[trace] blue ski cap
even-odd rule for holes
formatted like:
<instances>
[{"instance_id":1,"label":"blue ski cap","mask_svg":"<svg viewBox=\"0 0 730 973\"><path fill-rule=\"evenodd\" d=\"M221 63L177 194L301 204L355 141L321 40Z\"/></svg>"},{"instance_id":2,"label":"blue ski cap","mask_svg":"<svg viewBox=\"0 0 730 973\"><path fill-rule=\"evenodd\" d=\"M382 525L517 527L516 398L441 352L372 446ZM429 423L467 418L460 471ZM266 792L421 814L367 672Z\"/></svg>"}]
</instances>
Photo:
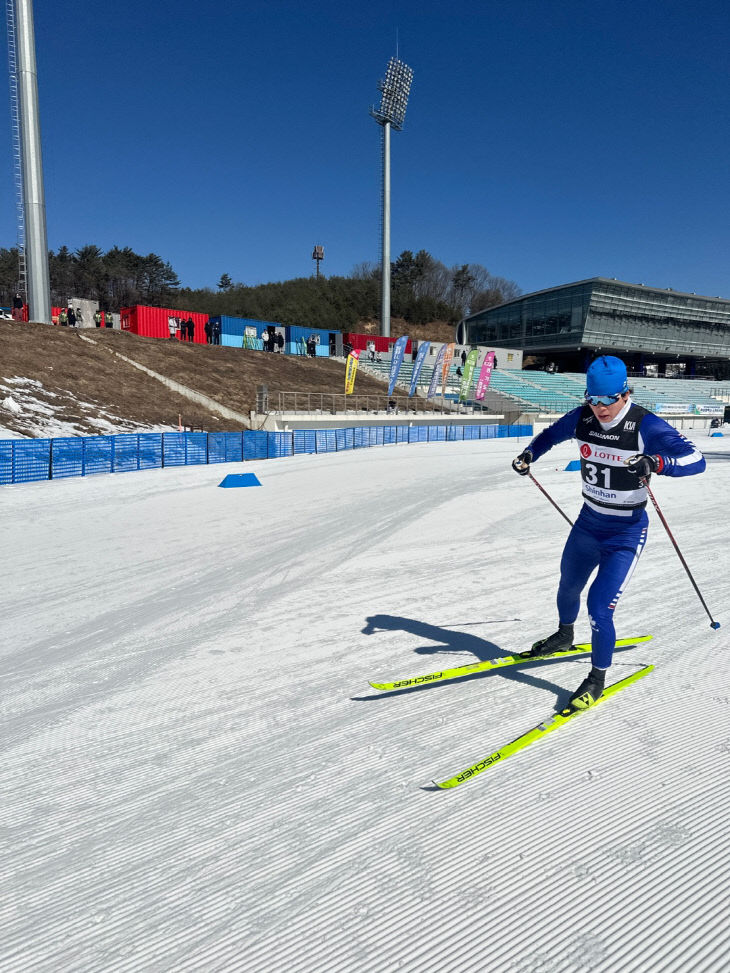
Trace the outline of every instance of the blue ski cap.
<instances>
[{"instance_id":1,"label":"blue ski cap","mask_svg":"<svg viewBox=\"0 0 730 973\"><path fill-rule=\"evenodd\" d=\"M611 395L622 394L628 391L627 369L623 361L613 356L601 356L590 365L586 374L586 395Z\"/></svg>"}]
</instances>

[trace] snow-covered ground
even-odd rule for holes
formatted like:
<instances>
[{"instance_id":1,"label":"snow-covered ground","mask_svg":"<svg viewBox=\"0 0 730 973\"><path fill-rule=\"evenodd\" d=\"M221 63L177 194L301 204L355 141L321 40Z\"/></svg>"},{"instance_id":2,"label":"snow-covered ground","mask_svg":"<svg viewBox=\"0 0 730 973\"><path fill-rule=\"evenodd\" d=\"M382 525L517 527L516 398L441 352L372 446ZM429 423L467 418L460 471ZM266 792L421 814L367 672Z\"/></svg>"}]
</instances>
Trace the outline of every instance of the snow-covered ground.
<instances>
[{"instance_id":1,"label":"snow-covered ground","mask_svg":"<svg viewBox=\"0 0 730 973\"><path fill-rule=\"evenodd\" d=\"M62 396L46 388L38 380L22 377L0 379L0 439L69 437L85 435L89 426L93 427L95 435L109 435L119 433L152 432L172 431L175 427L169 426L151 426L118 417L100 408L98 404L80 400L70 389ZM8 429L2 420L8 421L11 415L22 431ZM84 419L84 423L67 418L70 412Z\"/></svg>"},{"instance_id":2,"label":"snow-covered ground","mask_svg":"<svg viewBox=\"0 0 730 973\"><path fill-rule=\"evenodd\" d=\"M0 640L2 687L2 874L0 968L5 972L314 971L648 971L725 971L730 957L730 841L726 824L730 797L729 552L730 438L700 439L710 464L705 475L685 480L654 479L655 493L712 612L724 626L715 633L653 509L648 547L616 614L619 635L654 633L654 641L616 654L612 680L651 662L657 667L646 679L454 791L434 791L429 781L451 775L537 723L564 702L588 669L588 658L531 664L394 694L377 694L367 681L413 675L511 652L554 630L558 563L567 526L536 488L508 467L525 440L409 445L245 464L263 486L227 491L216 485L239 465L171 469L0 487L3 582ZM579 474L562 471L576 449L566 444L534 466L535 474L572 517L579 508ZM584 612L576 635L590 636Z\"/></svg>"}]
</instances>

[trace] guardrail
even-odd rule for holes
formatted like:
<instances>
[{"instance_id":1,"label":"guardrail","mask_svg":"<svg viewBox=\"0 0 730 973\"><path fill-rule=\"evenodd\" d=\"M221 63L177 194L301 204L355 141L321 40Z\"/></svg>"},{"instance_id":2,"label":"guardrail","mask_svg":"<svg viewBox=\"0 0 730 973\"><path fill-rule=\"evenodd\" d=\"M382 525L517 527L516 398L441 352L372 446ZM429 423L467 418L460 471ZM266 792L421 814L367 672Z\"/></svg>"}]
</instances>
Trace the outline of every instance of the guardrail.
<instances>
[{"instance_id":1,"label":"guardrail","mask_svg":"<svg viewBox=\"0 0 730 973\"><path fill-rule=\"evenodd\" d=\"M401 425L273 432L246 431L229 433L144 433L107 436L0 441L0 484L13 484L102 473L114 473L167 467L261 460L305 453L329 452L401 443L507 438L532 435L532 425L433 425L411 426Z\"/></svg>"},{"instance_id":2,"label":"guardrail","mask_svg":"<svg viewBox=\"0 0 730 973\"><path fill-rule=\"evenodd\" d=\"M386 393L374 394L362 394L289 392L279 391L278 396L278 406L276 411L283 413L303 412L307 413L322 412L330 414L340 414L348 412L388 412L397 407L399 414L437 413L452 412L454 408L453 400L442 396L428 400L417 397L409 397L400 393L395 393L389 397ZM393 407L388 406L390 402L394 403Z\"/></svg>"}]
</instances>

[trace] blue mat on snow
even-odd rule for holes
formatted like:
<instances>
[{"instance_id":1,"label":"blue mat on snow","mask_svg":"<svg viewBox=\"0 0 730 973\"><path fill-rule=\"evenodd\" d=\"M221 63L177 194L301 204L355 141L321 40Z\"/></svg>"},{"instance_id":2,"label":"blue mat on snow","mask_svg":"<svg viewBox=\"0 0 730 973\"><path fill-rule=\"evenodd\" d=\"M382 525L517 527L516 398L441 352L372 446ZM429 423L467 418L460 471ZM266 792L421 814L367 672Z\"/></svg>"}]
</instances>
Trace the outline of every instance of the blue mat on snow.
<instances>
[{"instance_id":1,"label":"blue mat on snow","mask_svg":"<svg viewBox=\"0 0 730 973\"><path fill-rule=\"evenodd\" d=\"M580 470L580 460L574 460L569 462L564 471L575 471Z\"/></svg>"},{"instance_id":2,"label":"blue mat on snow","mask_svg":"<svg viewBox=\"0 0 730 973\"><path fill-rule=\"evenodd\" d=\"M229 474L220 482L219 487L228 488L244 487L261 486L260 482L255 474L250 473L244 474Z\"/></svg>"}]
</instances>

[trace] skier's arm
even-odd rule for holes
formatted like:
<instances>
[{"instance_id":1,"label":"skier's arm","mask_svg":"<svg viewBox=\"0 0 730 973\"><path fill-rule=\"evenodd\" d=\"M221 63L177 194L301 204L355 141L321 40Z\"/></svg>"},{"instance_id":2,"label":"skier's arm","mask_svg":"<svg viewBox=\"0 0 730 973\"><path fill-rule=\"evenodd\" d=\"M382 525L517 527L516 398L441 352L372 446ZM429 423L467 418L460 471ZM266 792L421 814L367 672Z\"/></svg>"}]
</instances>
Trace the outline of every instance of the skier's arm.
<instances>
[{"instance_id":1,"label":"skier's arm","mask_svg":"<svg viewBox=\"0 0 730 973\"><path fill-rule=\"evenodd\" d=\"M576 407L537 435L527 447L535 461L556 445L574 437L582 407Z\"/></svg>"},{"instance_id":2,"label":"skier's arm","mask_svg":"<svg viewBox=\"0 0 730 973\"><path fill-rule=\"evenodd\" d=\"M628 468L642 477L652 472L661 475L677 477L699 474L705 470L706 462L701 452L673 427L659 416L649 413L643 418L639 430L639 444L641 452L636 456L626 461Z\"/></svg>"}]
</instances>

